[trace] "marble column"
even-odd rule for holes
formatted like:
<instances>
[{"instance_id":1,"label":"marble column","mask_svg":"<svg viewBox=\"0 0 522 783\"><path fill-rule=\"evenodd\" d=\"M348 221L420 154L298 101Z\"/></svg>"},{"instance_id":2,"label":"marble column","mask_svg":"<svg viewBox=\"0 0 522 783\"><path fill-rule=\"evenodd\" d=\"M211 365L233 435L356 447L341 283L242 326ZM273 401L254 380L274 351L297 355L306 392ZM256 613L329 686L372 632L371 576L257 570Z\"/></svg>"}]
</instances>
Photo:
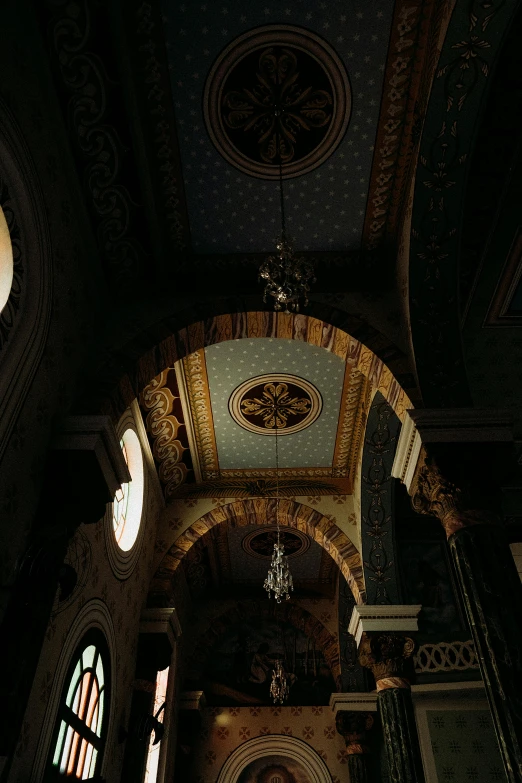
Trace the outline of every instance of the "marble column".
<instances>
[{"instance_id":1,"label":"marble column","mask_svg":"<svg viewBox=\"0 0 522 783\"><path fill-rule=\"evenodd\" d=\"M416 512L437 517L444 528L477 654L508 779L512 783L522 783L522 587L501 520L500 488L521 480L513 472L511 433L508 419L498 411L410 411L411 423L405 422L405 434L398 448L398 455L403 454L402 462L397 459L393 474L402 478L408 489Z\"/></svg>"},{"instance_id":2,"label":"marble column","mask_svg":"<svg viewBox=\"0 0 522 783\"><path fill-rule=\"evenodd\" d=\"M411 683L414 675L413 662L415 643L409 633L417 630L417 617L421 606L355 606L349 629L359 645L359 662L372 672L376 683L378 708L382 725L391 783L424 783L424 774L411 694Z\"/></svg>"},{"instance_id":3,"label":"marble column","mask_svg":"<svg viewBox=\"0 0 522 783\"><path fill-rule=\"evenodd\" d=\"M369 751L368 734L374 723L374 717L370 712L352 711L338 711L336 715L336 724L337 730L344 739L348 756L347 763L350 783L368 783L370 779L368 767L368 757Z\"/></svg>"}]
</instances>

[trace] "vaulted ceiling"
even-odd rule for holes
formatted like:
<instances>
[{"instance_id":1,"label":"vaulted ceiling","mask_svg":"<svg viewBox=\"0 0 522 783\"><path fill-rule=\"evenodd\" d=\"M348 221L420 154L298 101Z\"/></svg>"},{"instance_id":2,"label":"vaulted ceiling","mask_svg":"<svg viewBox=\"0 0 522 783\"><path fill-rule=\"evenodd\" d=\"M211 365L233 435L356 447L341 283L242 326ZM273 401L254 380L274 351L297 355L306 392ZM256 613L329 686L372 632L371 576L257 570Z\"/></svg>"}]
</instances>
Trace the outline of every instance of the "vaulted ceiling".
<instances>
[{"instance_id":1,"label":"vaulted ceiling","mask_svg":"<svg viewBox=\"0 0 522 783\"><path fill-rule=\"evenodd\" d=\"M292 156L283 165L283 175L292 177L285 185L289 229L301 249L344 251L360 247L372 164L393 9L393 3L346 0L251 4L236 0L213 3L181 3L164 0L165 28L192 247L196 253L266 252L272 249L280 228L278 185L272 181L277 175L277 157L262 148L276 135L265 121L277 99L298 118L281 126ZM313 160L318 148L322 153L319 160Z\"/></svg>"}]
</instances>

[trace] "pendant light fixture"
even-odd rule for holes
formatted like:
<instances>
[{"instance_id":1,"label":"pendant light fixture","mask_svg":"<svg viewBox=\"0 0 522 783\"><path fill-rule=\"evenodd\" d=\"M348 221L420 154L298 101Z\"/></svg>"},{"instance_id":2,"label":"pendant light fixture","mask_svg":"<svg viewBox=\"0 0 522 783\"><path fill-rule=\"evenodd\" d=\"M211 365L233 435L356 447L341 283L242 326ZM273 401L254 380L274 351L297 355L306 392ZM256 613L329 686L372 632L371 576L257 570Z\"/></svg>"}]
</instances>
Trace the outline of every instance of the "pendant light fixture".
<instances>
[{"instance_id":1,"label":"pendant light fixture","mask_svg":"<svg viewBox=\"0 0 522 783\"><path fill-rule=\"evenodd\" d=\"M279 507L279 456L278 447L277 410L274 417L275 435L276 467L276 515L277 537L272 558L271 565L264 583L264 587L270 599L272 592L277 603L280 603L283 599L290 600L290 592L293 591L293 580L288 565L288 560L284 553L284 546L280 540Z\"/></svg>"},{"instance_id":2,"label":"pendant light fixture","mask_svg":"<svg viewBox=\"0 0 522 783\"><path fill-rule=\"evenodd\" d=\"M308 304L308 294L311 286L316 280L312 263L304 258L297 258L294 254L292 246L287 237L283 185L283 140L279 129L284 108L276 104L274 108L274 118L277 129L276 136L277 152L279 163L279 179L281 226L281 238L276 247L277 253L268 257L259 268L259 276L265 283L263 300L266 304L270 296L273 300L274 311L284 310L285 313L294 312L299 312L301 301L304 307Z\"/></svg>"},{"instance_id":3,"label":"pendant light fixture","mask_svg":"<svg viewBox=\"0 0 522 783\"><path fill-rule=\"evenodd\" d=\"M289 694L289 688L281 660L277 659L274 664L274 667L272 673L272 679L270 687L270 694L274 704L283 705Z\"/></svg>"}]
</instances>

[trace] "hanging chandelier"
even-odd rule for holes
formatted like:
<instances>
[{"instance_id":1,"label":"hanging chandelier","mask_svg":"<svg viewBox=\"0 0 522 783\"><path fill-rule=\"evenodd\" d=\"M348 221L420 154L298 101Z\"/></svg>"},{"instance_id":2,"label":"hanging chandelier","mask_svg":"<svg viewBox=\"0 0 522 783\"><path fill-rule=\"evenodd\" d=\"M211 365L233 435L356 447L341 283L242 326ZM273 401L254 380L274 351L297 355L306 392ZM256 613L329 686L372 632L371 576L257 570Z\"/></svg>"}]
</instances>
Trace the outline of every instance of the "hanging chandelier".
<instances>
[{"instance_id":1,"label":"hanging chandelier","mask_svg":"<svg viewBox=\"0 0 522 783\"><path fill-rule=\"evenodd\" d=\"M274 704L278 704L282 705L288 697L289 693L289 688L284 670L282 665L282 661L279 659L275 661L274 668L272 672L272 679L270 687L270 694Z\"/></svg>"},{"instance_id":2,"label":"hanging chandelier","mask_svg":"<svg viewBox=\"0 0 522 783\"><path fill-rule=\"evenodd\" d=\"M281 224L281 240L276 244L277 253L268 257L259 268L259 278L265 282L263 301L266 303L271 296L273 302L274 310L279 311L284 309L284 313L299 312L301 300L303 306L307 306L310 287L316 280L312 263L304 258L295 257L292 246L287 237L284 200L282 163L283 155L281 134L277 132L276 139L279 162L279 181ZM274 108L274 117L277 121L284 109Z\"/></svg>"},{"instance_id":3,"label":"hanging chandelier","mask_svg":"<svg viewBox=\"0 0 522 783\"><path fill-rule=\"evenodd\" d=\"M275 440L276 462L276 514L277 538L272 556L271 565L264 583L264 587L268 594L269 599L272 592L277 603L281 603L282 599L289 600L291 591L293 591L293 580L288 565L288 560L284 553L284 546L280 540L279 509L279 460L278 447L277 416L275 419Z\"/></svg>"}]
</instances>

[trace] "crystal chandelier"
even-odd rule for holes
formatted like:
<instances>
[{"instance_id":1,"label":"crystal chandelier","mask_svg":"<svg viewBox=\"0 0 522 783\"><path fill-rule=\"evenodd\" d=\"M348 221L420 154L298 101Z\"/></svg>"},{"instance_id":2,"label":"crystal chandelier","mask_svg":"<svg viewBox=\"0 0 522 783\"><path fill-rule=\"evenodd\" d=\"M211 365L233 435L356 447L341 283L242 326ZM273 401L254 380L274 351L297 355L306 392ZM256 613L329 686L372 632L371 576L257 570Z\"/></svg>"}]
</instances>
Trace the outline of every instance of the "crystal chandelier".
<instances>
[{"instance_id":1,"label":"crystal chandelier","mask_svg":"<svg viewBox=\"0 0 522 783\"><path fill-rule=\"evenodd\" d=\"M304 306L308 305L308 294L310 287L316 280L312 263L308 260L296 257L286 235L286 225L283 186L282 157L282 140L278 131L277 136L277 142L279 161L279 178L281 225L281 239L276 246L277 253L268 257L259 268L259 278L265 282L263 301L267 302L270 296L273 300L274 310L279 311L284 308L284 313L299 312L301 299ZM280 110L276 108L274 112L276 118Z\"/></svg>"},{"instance_id":2,"label":"crystal chandelier","mask_svg":"<svg viewBox=\"0 0 522 783\"><path fill-rule=\"evenodd\" d=\"M272 672L272 679L270 687L270 694L274 704L278 704L282 705L288 697L289 693L289 688L284 670L282 665L282 661L279 659L275 661L274 668Z\"/></svg>"},{"instance_id":3,"label":"crystal chandelier","mask_svg":"<svg viewBox=\"0 0 522 783\"><path fill-rule=\"evenodd\" d=\"M285 601L290 599L290 591L293 591L293 580L288 565L288 560L284 553L284 546L280 540L279 511L279 461L278 448L277 417L275 423L276 476L276 513L277 539L272 556L271 565L264 583L264 587L268 594L269 599L272 592L277 603L281 602L284 597Z\"/></svg>"}]
</instances>

